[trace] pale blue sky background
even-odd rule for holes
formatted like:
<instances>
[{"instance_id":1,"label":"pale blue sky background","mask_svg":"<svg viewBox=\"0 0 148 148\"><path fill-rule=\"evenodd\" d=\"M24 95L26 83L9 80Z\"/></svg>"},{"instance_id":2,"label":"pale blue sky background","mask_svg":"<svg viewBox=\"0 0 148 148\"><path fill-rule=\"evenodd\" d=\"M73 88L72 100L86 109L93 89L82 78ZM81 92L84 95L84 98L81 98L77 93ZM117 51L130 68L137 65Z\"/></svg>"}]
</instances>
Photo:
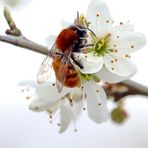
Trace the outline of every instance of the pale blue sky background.
<instances>
[{"instance_id":1,"label":"pale blue sky background","mask_svg":"<svg viewBox=\"0 0 148 148\"><path fill-rule=\"evenodd\" d=\"M148 100L139 96L127 99L126 104L126 109L128 110L130 118L126 123L121 126L117 126L110 121L104 124L98 125L89 120L86 114L84 114L77 123L78 133L73 133L73 124L65 133L61 135L58 134L58 128L56 124L50 125L48 115L45 113L34 113L28 110L28 105L30 101L24 99L18 89L17 83L22 80L36 80L36 75L39 67L44 57L42 55L15 47L4 43L0 43L0 66L1 70L0 79L0 147L3 148L58 148L77 148L81 147L90 148L90 147L97 148L148 148ZM51 34L58 34L61 28L60 23L62 19L72 22L75 17L77 9L78 10L85 13L90 0L53 0L55 1L47 0L33 0L27 4L16 9L11 10L18 27L20 28L25 36L37 42L45 45L45 38ZM121 0L123 1L115 0L106 0L113 18L117 22L129 20L134 24L136 31L144 32L148 39L148 24L147 15L148 11L147 7L148 5L146 0ZM148 48L146 47L132 56L135 64L137 64L139 71L132 79L136 81L148 85L148 72L147 68L148 58ZM2 6L0 6L0 33L2 34L8 28L2 13Z\"/></svg>"}]
</instances>

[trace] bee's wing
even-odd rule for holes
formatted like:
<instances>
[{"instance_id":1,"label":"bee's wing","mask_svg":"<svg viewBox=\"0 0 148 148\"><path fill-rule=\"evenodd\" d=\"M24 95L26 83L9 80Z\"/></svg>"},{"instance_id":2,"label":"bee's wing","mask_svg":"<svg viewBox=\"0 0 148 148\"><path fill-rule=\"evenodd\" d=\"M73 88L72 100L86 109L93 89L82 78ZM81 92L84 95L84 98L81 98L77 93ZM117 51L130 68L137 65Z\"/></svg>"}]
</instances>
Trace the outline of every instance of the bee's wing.
<instances>
[{"instance_id":1,"label":"bee's wing","mask_svg":"<svg viewBox=\"0 0 148 148\"><path fill-rule=\"evenodd\" d=\"M67 72L69 68L69 64L72 52L71 48L69 49L67 49L64 53L60 63L60 66L57 72L58 72L57 75L58 73L58 77L60 80L61 81L57 80L56 81L56 85L58 89L59 92L61 92L65 81L67 76Z\"/></svg>"},{"instance_id":2,"label":"bee's wing","mask_svg":"<svg viewBox=\"0 0 148 148\"><path fill-rule=\"evenodd\" d=\"M46 82L49 78L53 77L53 73L52 64L53 60L50 56L46 56L41 65L38 72L37 77L37 81L39 84L42 83Z\"/></svg>"}]
</instances>

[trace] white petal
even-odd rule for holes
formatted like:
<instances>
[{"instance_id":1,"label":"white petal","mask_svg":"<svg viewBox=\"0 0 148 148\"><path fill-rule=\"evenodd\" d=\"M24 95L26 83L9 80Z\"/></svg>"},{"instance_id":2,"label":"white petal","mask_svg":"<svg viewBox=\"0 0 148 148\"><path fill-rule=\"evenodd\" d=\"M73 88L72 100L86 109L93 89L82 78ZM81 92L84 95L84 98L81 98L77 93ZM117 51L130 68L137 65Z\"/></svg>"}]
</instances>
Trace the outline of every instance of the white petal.
<instances>
[{"instance_id":1,"label":"white petal","mask_svg":"<svg viewBox=\"0 0 148 148\"><path fill-rule=\"evenodd\" d=\"M113 57L109 55L106 55L104 58L105 65L108 70L114 74L115 74L121 77L128 77L132 75L134 74L132 73L135 73L136 66L132 63L131 63L130 59L129 59L125 57L118 57L120 58L116 57ZM115 60L116 58L116 61L114 61ZM113 62L112 61L113 59Z\"/></svg>"},{"instance_id":2,"label":"white petal","mask_svg":"<svg viewBox=\"0 0 148 148\"><path fill-rule=\"evenodd\" d=\"M91 53L84 54L82 53L75 53L74 56L77 60L78 58L78 62L79 60L82 65L84 67L80 69L81 72L85 74L90 74L98 72L103 66L103 57L96 56L95 54Z\"/></svg>"},{"instance_id":3,"label":"white petal","mask_svg":"<svg viewBox=\"0 0 148 148\"><path fill-rule=\"evenodd\" d=\"M71 89L69 88L63 87L62 91L59 93L57 88L54 82L48 82L46 83L45 83L38 85L36 89L36 93L39 99L40 98L47 100L46 99L48 100L52 100L54 101L55 99L59 99L67 94Z\"/></svg>"},{"instance_id":4,"label":"white petal","mask_svg":"<svg viewBox=\"0 0 148 148\"><path fill-rule=\"evenodd\" d=\"M63 133L68 127L72 120L72 116L73 117L70 103L67 101L65 102L67 103L62 103L61 106L61 112L60 110L61 117L60 128L59 133Z\"/></svg>"},{"instance_id":5,"label":"white petal","mask_svg":"<svg viewBox=\"0 0 148 148\"><path fill-rule=\"evenodd\" d=\"M87 81L84 85L84 89L87 105L87 109L89 117L94 121L94 122L99 123L107 121L108 117L109 119L109 114L107 106L106 97L106 95L102 87L101 87L94 82L92 81L88 82Z\"/></svg>"},{"instance_id":6,"label":"white petal","mask_svg":"<svg viewBox=\"0 0 148 148\"><path fill-rule=\"evenodd\" d=\"M117 52L124 53L130 53L135 52L143 47L144 47L144 46L146 43L146 36L145 38L144 34L138 32L124 31L118 31L114 34L112 34L111 39L109 42L108 46L112 49L117 50L119 51Z\"/></svg>"},{"instance_id":7,"label":"white petal","mask_svg":"<svg viewBox=\"0 0 148 148\"><path fill-rule=\"evenodd\" d=\"M73 24L64 20L62 20L61 23L62 28L66 28L70 26L71 25Z\"/></svg>"},{"instance_id":8,"label":"white petal","mask_svg":"<svg viewBox=\"0 0 148 148\"><path fill-rule=\"evenodd\" d=\"M73 114L73 118L74 116L73 120L75 121L79 116L82 111L84 104L82 88L81 87L79 88L74 88L72 91L72 96L71 94L72 97L71 98L73 102L72 110Z\"/></svg>"},{"instance_id":9,"label":"white petal","mask_svg":"<svg viewBox=\"0 0 148 148\"><path fill-rule=\"evenodd\" d=\"M105 82L112 83L116 83L120 82L124 80L130 79L137 71L136 67L134 72L133 70L133 73L130 75L126 77L121 77L109 71L108 71L105 67L96 74L98 78Z\"/></svg>"},{"instance_id":10,"label":"white petal","mask_svg":"<svg viewBox=\"0 0 148 148\"><path fill-rule=\"evenodd\" d=\"M94 31L99 38L101 38L108 34L109 33L108 30L111 26L112 22L108 8L104 2L97 0L92 0L92 1L88 7L87 14L87 18L88 22L92 23L90 24L90 28Z\"/></svg>"},{"instance_id":11,"label":"white petal","mask_svg":"<svg viewBox=\"0 0 148 148\"><path fill-rule=\"evenodd\" d=\"M52 35L46 38L46 44L49 50L51 50L51 49L55 43L56 41L56 36L54 35Z\"/></svg>"},{"instance_id":12,"label":"white petal","mask_svg":"<svg viewBox=\"0 0 148 148\"><path fill-rule=\"evenodd\" d=\"M22 81L17 84L20 86L25 86L36 87L37 86L37 82L30 80L25 80L27 81Z\"/></svg>"},{"instance_id":13,"label":"white petal","mask_svg":"<svg viewBox=\"0 0 148 148\"><path fill-rule=\"evenodd\" d=\"M59 93L56 86L55 87L55 83L51 82L48 82L48 83L41 84L37 86L36 91L36 99L33 99L35 100L31 103L30 108L31 110L38 111L43 111L48 110L49 107L50 109L50 104L61 99L63 97L71 90L68 88L63 87L63 90Z\"/></svg>"},{"instance_id":14,"label":"white petal","mask_svg":"<svg viewBox=\"0 0 148 148\"><path fill-rule=\"evenodd\" d=\"M131 32L134 31L134 25L128 22L124 23L121 24L123 25L116 26L112 28L112 33L115 33L119 31L127 31Z\"/></svg>"},{"instance_id":15,"label":"white petal","mask_svg":"<svg viewBox=\"0 0 148 148\"><path fill-rule=\"evenodd\" d=\"M35 98L29 106L29 109L35 112L38 112L47 111L48 109L53 110L53 108L57 108L58 105L59 107L59 104L60 100L57 100L53 102L48 101L48 100L39 99Z\"/></svg>"}]
</instances>

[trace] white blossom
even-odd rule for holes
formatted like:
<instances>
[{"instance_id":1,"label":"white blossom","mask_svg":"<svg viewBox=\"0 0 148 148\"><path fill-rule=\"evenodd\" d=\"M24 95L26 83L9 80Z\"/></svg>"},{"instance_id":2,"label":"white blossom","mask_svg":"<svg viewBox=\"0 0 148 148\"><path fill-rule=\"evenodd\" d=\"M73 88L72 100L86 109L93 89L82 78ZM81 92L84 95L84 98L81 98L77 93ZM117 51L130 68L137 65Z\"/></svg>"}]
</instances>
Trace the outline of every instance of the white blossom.
<instances>
[{"instance_id":1,"label":"white blossom","mask_svg":"<svg viewBox=\"0 0 148 148\"><path fill-rule=\"evenodd\" d=\"M96 73L97 76L102 80L109 82L115 83L129 78L135 74L137 70L136 66L131 62L130 58L130 54L140 49L145 45L146 41L145 37L142 33L136 32L133 31L133 27L130 23L125 23L125 24L121 22L119 26L114 26L113 21L109 12L108 8L104 2L96 0L92 0L88 7L86 19L87 19L89 26L90 29L94 32L96 36L95 37L92 33L90 34L91 42L95 45L87 51L90 53L87 53L75 54L76 57L79 57L84 65L84 69L80 69L81 73L89 74Z\"/></svg>"},{"instance_id":2,"label":"white blossom","mask_svg":"<svg viewBox=\"0 0 148 148\"><path fill-rule=\"evenodd\" d=\"M24 87L30 90L34 89L35 91L31 96L31 97L27 96L27 98L29 98L33 99L32 103L30 104L29 109L35 112L39 112L46 111L50 114L50 117L54 117L54 114L59 111L60 111L60 128L59 132L61 133L65 131L67 129L71 122L75 122L78 117L83 110L86 103L86 109L91 120L92 120L96 123L101 123L106 121L109 117L109 115L106 102L106 95L102 87L97 84L97 83L93 81L89 81L85 83L79 88L78 87L74 88L70 88L64 87L62 91L59 93L56 86L54 82L49 82L42 84L38 84L34 82L30 81L25 81L27 82L21 82L19 85Z\"/></svg>"}]
</instances>

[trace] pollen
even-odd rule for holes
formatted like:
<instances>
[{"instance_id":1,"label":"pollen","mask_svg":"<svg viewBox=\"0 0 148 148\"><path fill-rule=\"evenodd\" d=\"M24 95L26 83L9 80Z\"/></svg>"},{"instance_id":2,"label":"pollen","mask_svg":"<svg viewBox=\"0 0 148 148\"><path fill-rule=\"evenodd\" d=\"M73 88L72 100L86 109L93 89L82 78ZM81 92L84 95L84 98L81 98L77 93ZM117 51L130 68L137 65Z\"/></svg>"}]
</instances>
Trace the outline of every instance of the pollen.
<instances>
[{"instance_id":1,"label":"pollen","mask_svg":"<svg viewBox=\"0 0 148 148\"><path fill-rule=\"evenodd\" d=\"M31 98L29 97L28 95L26 98L27 100Z\"/></svg>"},{"instance_id":2,"label":"pollen","mask_svg":"<svg viewBox=\"0 0 148 148\"><path fill-rule=\"evenodd\" d=\"M92 22L87 22L88 25L92 24L90 23Z\"/></svg>"},{"instance_id":3,"label":"pollen","mask_svg":"<svg viewBox=\"0 0 148 148\"><path fill-rule=\"evenodd\" d=\"M52 116L50 114L49 118L52 119Z\"/></svg>"},{"instance_id":4,"label":"pollen","mask_svg":"<svg viewBox=\"0 0 148 148\"><path fill-rule=\"evenodd\" d=\"M111 63L114 63L113 59L112 61L111 59Z\"/></svg>"},{"instance_id":5,"label":"pollen","mask_svg":"<svg viewBox=\"0 0 148 148\"><path fill-rule=\"evenodd\" d=\"M96 90L97 93L99 93L99 90Z\"/></svg>"},{"instance_id":6,"label":"pollen","mask_svg":"<svg viewBox=\"0 0 148 148\"><path fill-rule=\"evenodd\" d=\"M98 12L96 15L98 18L100 16Z\"/></svg>"},{"instance_id":7,"label":"pollen","mask_svg":"<svg viewBox=\"0 0 148 148\"><path fill-rule=\"evenodd\" d=\"M101 106L101 103L98 103L98 106Z\"/></svg>"},{"instance_id":8,"label":"pollen","mask_svg":"<svg viewBox=\"0 0 148 148\"><path fill-rule=\"evenodd\" d=\"M127 58L131 57L127 54L124 56Z\"/></svg>"},{"instance_id":9,"label":"pollen","mask_svg":"<svg viewBox=\"0 0 148 148\"><path fill-rule=\"evenodd\" d=\"M60 123L57 123L57 126L60 126Z\"/></svg>"}]
</instances>

